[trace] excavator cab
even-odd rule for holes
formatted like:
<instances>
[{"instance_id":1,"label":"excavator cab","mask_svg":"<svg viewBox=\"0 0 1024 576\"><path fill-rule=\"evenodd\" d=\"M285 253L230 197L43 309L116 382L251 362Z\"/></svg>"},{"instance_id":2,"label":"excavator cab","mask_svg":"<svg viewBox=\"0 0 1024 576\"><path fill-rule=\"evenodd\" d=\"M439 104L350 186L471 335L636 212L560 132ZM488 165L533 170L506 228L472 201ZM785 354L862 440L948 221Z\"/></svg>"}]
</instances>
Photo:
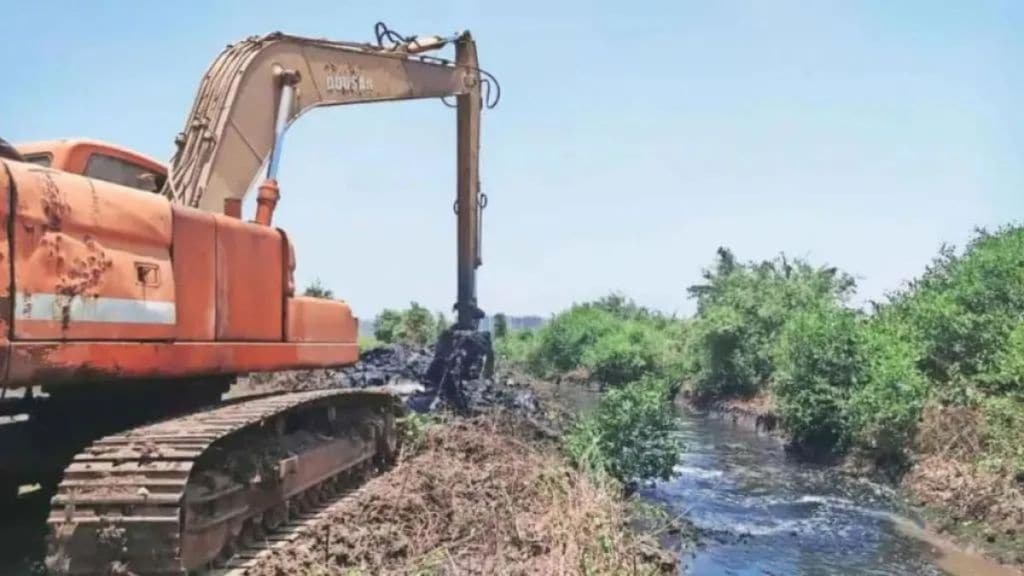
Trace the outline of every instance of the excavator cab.
<instances>
[{"instance_id":1,"label":"excavator cab","mask_svg":"<svg viewBox=\"0 0 1024 576\"><path fill-rule=\"evenodd\" d=\"M65 139L30 143L15 146L16 150L26 162L49 168L60 170L149 192L158 192L167 180L167 168L163 163L134 151L108 143L85 139Z\"/></svg>"}]
</instances>

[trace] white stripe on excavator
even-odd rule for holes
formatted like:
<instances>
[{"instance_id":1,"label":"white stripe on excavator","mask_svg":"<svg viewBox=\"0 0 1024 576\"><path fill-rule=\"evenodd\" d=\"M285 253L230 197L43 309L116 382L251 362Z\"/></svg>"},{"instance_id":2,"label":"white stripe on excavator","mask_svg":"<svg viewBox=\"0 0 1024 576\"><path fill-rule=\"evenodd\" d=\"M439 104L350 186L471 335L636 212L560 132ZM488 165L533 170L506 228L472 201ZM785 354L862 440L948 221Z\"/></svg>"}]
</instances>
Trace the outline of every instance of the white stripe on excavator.
<instances>
[{"instance_id":1,"label":"white stripe on excavator","mask_svg":"<svg viewBox=\"0 0 1024 576\"><path fill-rule=\"evenodd\" d=\"M174 302L154 301L122 298L69 296L65 295L40 293L28 294L16 293L14 319L54 321L63 322L65 317L64 308L68 306L68 318L70 322L91 322L153 324L176 324L176 310Z\"/></svg>"}]
</instances>

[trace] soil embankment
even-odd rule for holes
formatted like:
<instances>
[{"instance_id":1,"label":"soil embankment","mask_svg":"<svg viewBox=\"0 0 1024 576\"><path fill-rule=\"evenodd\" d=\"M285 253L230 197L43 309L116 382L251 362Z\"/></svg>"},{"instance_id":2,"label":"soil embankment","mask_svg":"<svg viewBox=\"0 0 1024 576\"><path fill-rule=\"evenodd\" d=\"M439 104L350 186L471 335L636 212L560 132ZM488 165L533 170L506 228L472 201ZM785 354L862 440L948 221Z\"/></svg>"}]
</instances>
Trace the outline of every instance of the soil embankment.
<instances>
[{"instance_id":1,"label":"soil embankment","mask_svg":"<svg viewBox=\"0 0 1024 576\"><path fill-rule=\"evenodd\" d=\"M553 447L537 440L536 430L523 421L505 416L448 419L428 426L421 437L413 439L399 464L391 471L372 480L286 550L278 552L250 574L254 576L283 576L287 574L634 574L672 573L676 562L650 541L634 534L627 528L628 510L616 493L568 467Z\"/></svg>"},{"instance_id":2,"label":"soil embankment","mask_svg":"<svg viewBox=\"0 0 1024 576\"><path fill-rule=\"evenodd\" d=\"M598 481L571 467L559 448L558 438L579 406L594 403L594 394L574 386L564 386L502 371L492 378L478 374L458 385L461 406L445 400L443 390L430 383L431 350L393 346L368 352L360 364L340 370L295 373L253 378L241 384L235 394L341 386L394 385L418 414L407 422L405 444L399 463L349 496L294 543L247 573L253 576L304 574L669 574L677 572L677 560L651 533L664 530L679 531L672 522L641 522L637 510L615 483Z\"/></svg>"}]
</instances>

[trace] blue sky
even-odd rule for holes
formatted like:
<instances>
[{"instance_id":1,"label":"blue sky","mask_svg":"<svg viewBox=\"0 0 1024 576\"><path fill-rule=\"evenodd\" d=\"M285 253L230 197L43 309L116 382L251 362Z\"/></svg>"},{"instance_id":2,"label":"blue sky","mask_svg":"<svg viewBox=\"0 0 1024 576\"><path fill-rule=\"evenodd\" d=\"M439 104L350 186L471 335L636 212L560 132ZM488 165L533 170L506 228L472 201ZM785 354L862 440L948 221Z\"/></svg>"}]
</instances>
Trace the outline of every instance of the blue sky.
<instances>
[{"instance_id":1,"label":"blue sky","mask_svg":"<svg viewBox=\"0 0 1024 576\"><path fill-rule=\"evenodd\" d=\"M227 42L272 31L351 40L371 39L373 22L382 19L404 34L448 33L469 27L479 42L481 63L503 83L503 100L484 117L482 179L491 203L485 218L480 300L484 310L543 314L617 289L665 311L692 311L684 292L722 244L744 259L769 258L781 252L839 266L859 278L861 299L877 298L920 272L944 241L963 244L973 227L1020 221L1024 207L1024 34L1024 2L538 2L360 2L335 0L319 2L24 2L4 11L5 79L0 95L0 133L12 142L83 135L115 142L168 159L203 72ZM437 100L317 110L303 117L288 134L281 170L282 199L277 220L297 245L299 286L318 276L364 318L414 299L434 309L448 310L454 298L454 114Z\"/></svg>"}]
</instances>

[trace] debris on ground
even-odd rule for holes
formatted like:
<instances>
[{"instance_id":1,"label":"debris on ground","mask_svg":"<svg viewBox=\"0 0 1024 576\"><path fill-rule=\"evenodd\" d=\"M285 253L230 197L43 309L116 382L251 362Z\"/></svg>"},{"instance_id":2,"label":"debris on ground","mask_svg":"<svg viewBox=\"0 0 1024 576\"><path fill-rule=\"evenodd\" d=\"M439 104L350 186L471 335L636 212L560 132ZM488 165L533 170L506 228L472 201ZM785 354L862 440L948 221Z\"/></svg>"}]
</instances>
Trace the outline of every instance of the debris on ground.
<instances>
[{"instance_id":1,"label":"debris on ground","mask_svg":"<svg viewBox=\"0 0 1024 576\"><path fill-rule=\"evenodd\" d=\"M238 386L234 394L292 391L344 387L390 386L405 398L407 406L415 412L435 412L445 408L463 415L472 415L500 409L536 418L542 410L534 392L527 387L508 386L509 377L495 377L493 351L489 333L452 329L443 333L434 348L401 344L390 344L365 351L357 364L337 369L298 371L252 375Z\"/></svg>"},{"instance_id":2,"label":"debris on ground","mask_svg":"<svg viewBox=\"0 0 1024 576\"><path fill-rule=\"evenodd\" d=\"M626 505L615 493L569 467L558 453L530 440L530 426L520 419L497 416L453 419L426 427L417 443L419 450L407 449L395 469L372 480L333 510L332 516L307 531L294 545L279 551L248 573L252 576L281 576L292 574L667 574L676 571L675 558L652 541L637 536L629 529Z\"/></svg>"}]
</instances>

